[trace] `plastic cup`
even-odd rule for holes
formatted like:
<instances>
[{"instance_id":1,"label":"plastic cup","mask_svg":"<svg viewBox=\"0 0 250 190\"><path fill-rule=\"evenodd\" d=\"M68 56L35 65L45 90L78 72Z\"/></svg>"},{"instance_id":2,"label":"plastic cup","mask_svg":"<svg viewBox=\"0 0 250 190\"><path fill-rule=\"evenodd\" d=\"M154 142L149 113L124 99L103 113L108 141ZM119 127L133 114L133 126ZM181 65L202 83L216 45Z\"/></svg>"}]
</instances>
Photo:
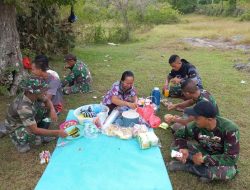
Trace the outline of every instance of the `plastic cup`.
<instances>
[{"instance_id":1,"label":"plastic cup","mask_svg":"<svg viewBox=\"0 0 250 190\"><path fill-rule=\"evenodd\" d=\"M169 90L167 89L164 90L164 95L165 97L169 97Z\"/></svg>"}]
</instances>

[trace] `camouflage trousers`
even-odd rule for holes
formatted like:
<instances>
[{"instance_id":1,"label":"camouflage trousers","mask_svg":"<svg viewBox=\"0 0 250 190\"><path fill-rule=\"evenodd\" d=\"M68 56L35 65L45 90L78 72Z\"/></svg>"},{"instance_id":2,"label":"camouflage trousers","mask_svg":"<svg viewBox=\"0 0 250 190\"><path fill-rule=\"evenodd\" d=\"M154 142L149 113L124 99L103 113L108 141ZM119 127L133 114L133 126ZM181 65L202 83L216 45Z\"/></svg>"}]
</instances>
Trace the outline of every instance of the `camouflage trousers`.
<instances>
[{"instance_id":1,"label":"camouflage trousers","mask_svg":"<svg viewBox=\"0 0 250 190\"><path fill-rule=\"evenodd\" d=\"M202 148L199 145L188 143L189 156L187 161L185 165L185 171L189 172L200 177L203 177L208 178L212 180L226 180L231 179L236 175L237 171L237 170L236 166L209 166L204 164L200 165L195 165L192 161L192 155L197 154L195 153L201 152L203 156L207 155L208 153ZM175 149L178 147L173 147L171 148Z\"/></svg>"},{"instance_id":2,"label":"camouflage trousers","mask_svg":"<svg viewBox=\"0 0 250 190\"><path fill-rule=\"evenodd\" d=\"M80 92L85 93L89 92L90 90L90 85L88 84L75 84L71 86L67 86L63 88L63 93L67 95L71 94L75 94Z\"/></svg>"},{"instance_id":3,"label":"camouflage trousers","mask_svg":"<svg viewBox=\"0 0 250 190\"><path fill-rule=\"evenodd\" d=\"M174 85L170 86L169 92L169 96L172 97L181 97L182 95L181 85L179 83L178 85Z\"/></svg>"},{"instance_id":4,"label":"camouflage trousers","mask_svg":"<svg viewBox=\"0 0 250 190\"><path fill-rule=\"evenodd\" d=\"M22 127L22 126L18 128L9 134L10 137L12 141L15 145L24 145L30 143L35 144L36 135L33 134L28 131L27 131L26 127Z\"/></svg>"}]
</instances>

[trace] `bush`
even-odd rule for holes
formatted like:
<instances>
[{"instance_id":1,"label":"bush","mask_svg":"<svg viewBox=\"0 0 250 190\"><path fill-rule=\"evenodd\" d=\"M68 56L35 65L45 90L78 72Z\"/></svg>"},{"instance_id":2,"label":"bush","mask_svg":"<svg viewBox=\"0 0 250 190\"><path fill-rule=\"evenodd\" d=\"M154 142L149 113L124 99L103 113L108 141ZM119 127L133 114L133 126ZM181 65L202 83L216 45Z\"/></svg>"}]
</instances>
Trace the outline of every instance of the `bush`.
<instances>
[{"instance_id":1,"label":"bush","mask_svg":"<svg viewBox=\"0 0 250 190\"><path fill-rule=\"evenodd\" d=\"M152 5L148 6L145 13L144 20L146 23L159 24L166 24L175 23L179 22L179 15L178 11L175 10L171 8L172 7L166 4L158 4L156 5Z\"/></svg>"},{"instance_id":2,"label":"bush","mask_svg":"<svg viewBox=\"0 0 250 190\"><path fill-rule=\"evenodd\" d=\"M117 27L110 28L108 32L108 41L113 42L117 42L115 43L121 42L125 42L130 40L131 39L129 31L124 27L117 26Z\"/></svg>"},{"instance_id":3,"label":"bush","mask_svg":"<svg viewBox=\"0 0 250 190\"><path fill-rule=\"evenodd\" d=\"M18 13L17 22L17 27L19 32L20 38L20 43L21 49L28 49L38 54L56 54L67 53L70 49L74 47L74 43L75 37L72 28L71 24L67 20L63 21L59 19L59 15L57 15L57 6L55 5L50 7L42 6L41 2L35 1L31 3L27 12Z\"/></svg>"},{"instance_id":4,"label":"bush","mask_svg":"<svg viewBox=\"0 0 250 190\"><path fill-rule=\"evenodd\" d=\"M241 21L250 21L250 11L249 11L245 12L245 13L241 15L240 20Z\"/></svg>"},{"instance_id":5,"label":"bush","mask_svg":"<svg viewBox=\"0 0 250 190\"><path fill-rule=\"evenodd\" d=\"M81 15L81 19L89 23L93 23L98 22L105 20L109 18L109 9L105 7L98 6L98 4L93 3L95 2L89 3L89 2L84 4L83 9Z\"/></svg>"},{"instance_id":6,"label":"bush","mask_svg":"<svg viewBox=\"0 0 250 190\"><path fill-rule=\"evenodd\" d=\"M172 4L174 8L175 8L181 12L185 14L187 13L191 13L195 11L197 4L197 0L184 0L178 1L172 0Z\"/></svg>"},{"instance_id":7,"label":"bush","mask_svg":"<svg viewBox=\"0 0 250 190\"><path fill-rule=\"evenodd\" d=\"M200 14L204 14L210 16L219 16L223 14L224 10L220 5L199 5L197 8L197 12Z\"/></svg>"},{"instance_id":8,"label":"bush","mask_svg":"<svg viewBox=\"0 0 250 190\"><path fill-rule=\"evenodd\" d=\"M223 7L219 4L215 4L211 5L199 5L196 10L196 12L200 14L204 14L210 16L232 16L236 17L242 15L244 11L241 9L240 8L232 9L232 7L228 6Z\"/></svg>"},{"instance_id":9,"label":"bush","mask_svg":"<svg viewBox=\"0 0 250 190\"><path fill-rule=\"evenodd\" d=\"M87 43L92 43L101 44L109 42L113 42L118 43L125 42L130 40L130 34L128 30L127 31L125 27L118 26L110 27L104 27L100 24L96 25L93 25L89 26L85 29L84 42Z\"/></svg>"},{"instance_id":10,"label":"bush","mask_svg":"<svg viewBox=\"0 0 250 190\"><path fill-rule=\"evenodd\" d=\"M88 26L85 28L84 37L84 42L87 43L99 43L99 44L107 42L106 32L102 25L100 24L96 25L92 25Z\"/></svg>"}]
</instances>

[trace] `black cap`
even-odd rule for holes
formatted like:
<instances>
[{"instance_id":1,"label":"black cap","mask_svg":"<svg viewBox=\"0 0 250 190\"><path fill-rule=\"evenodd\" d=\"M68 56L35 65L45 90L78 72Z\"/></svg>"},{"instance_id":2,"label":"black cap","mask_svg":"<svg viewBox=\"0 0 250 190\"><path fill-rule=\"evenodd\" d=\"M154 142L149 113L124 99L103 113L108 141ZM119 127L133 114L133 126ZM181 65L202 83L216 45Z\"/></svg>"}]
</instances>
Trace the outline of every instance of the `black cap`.
<instances>
[{"instance_id":1,"label":"black cap","mask_svg":"<svg viewBox=\"0 0 250 190\"><path fill-rule=\"evenodd\" d=\"M77 59L75 55L71 54L67 54L64 58L65 61L72 60L76 61Z\"/></svg>"},{"instance_id":2,"label":"black cap","mask_svg":"<svg viewBox=\"0 0 250 190\"><path fill-rule=\"evenodd\" d=\"M185 114L192 116L202 116L208 118L215 118L217 114L216 108L215 107L211 102L207 101L202 101L198 103L192 108L186 108L184 111Z\"/></svg>"}]
</instances>

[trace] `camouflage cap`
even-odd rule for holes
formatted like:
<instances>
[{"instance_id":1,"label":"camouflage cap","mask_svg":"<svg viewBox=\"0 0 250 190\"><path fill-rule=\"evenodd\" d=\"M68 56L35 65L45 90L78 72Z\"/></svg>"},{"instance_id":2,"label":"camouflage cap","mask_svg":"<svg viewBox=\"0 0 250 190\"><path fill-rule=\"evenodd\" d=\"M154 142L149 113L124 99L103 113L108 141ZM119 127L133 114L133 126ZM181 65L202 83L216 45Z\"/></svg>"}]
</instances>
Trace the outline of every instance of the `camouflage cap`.
<instances>
[{"instance_id":1,"label":"camouflage cap","mask_svg":"<svg viewBox=\"0 0 250 190\"><path fill-rule=\"evenodd\" d=\"M33 94L40 94L48 89L48 84L43 78L35 77L31 76L26 79L22 81L21 81L20 85L23 90L26 91L27 91Z\"/></svg>"}]
</instances>

